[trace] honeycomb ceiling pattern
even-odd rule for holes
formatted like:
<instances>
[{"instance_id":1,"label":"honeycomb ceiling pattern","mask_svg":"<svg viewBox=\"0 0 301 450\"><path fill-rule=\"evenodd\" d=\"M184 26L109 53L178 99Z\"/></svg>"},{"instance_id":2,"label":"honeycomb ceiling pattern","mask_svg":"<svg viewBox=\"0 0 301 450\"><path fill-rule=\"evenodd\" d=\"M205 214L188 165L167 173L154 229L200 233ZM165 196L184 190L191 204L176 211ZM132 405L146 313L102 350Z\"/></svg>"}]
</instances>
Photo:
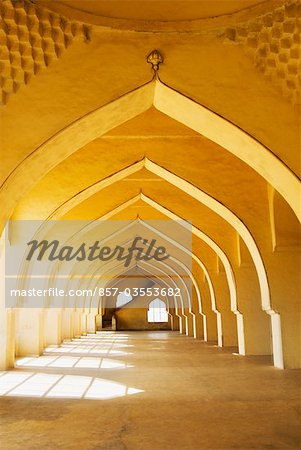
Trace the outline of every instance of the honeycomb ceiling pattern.
<instances>
[{"instance_id":1,"label":"honeycomb ceiling pattern","mask_svg":"<svg viewBox=\"0 0 301 450\"><path fill-rule=\"evenodd\" d=\"M283 95L292 101L293 105L300 108L300 61L301 53L300 49L301 35L301 1L292 1L281 7L277 8L273 11L250 21L227 29L226 34L228 38L236 42L242 42L245 46L249 55L252 57L255 65L275 86L279 87Z\"/></svg>"},{"instance_id":2,"label":"honeycomb ceiling pattern","mask_svg":"<svg viewBox=\"0 0 301 450\"><path fill-rule=\"evenodd\" d=\"M0 4L0 14L2 18L0 30L0 104L5 105L11 94L16 93L22 84L27 84L31 78L47 67L50 63L58 58L70 45L76 37L81 37L86 40L90 40L90 32L91 26L76 21L70 20L57 13L50 11L27 0L3 0ZM300 93L300 46L301 24L301 0L292 0L268 13L249 21L226 28L226 37L232 41L242 44L244 49L252 59L255 66L297 108L301 108Z\"/></svg>"},{"instance_id":3,"label":"honeycomb ceiling pattern","mask_svg":"<svg viewBox=\"0 0 301 450\"><path fill-rule=\"evenodd\" d=\"M1 22L0 29L0 101L2 105L6 104L11 94L16 93L22 84L27 84L32 77L48 66L53 61L60 57L63 51L68 48L76 36L81 36L85 39L89 39L89 28L85 25L67 19L57 14L32 4L26 0L1 0L0 7Z\"/></svg>"}]
</instances>

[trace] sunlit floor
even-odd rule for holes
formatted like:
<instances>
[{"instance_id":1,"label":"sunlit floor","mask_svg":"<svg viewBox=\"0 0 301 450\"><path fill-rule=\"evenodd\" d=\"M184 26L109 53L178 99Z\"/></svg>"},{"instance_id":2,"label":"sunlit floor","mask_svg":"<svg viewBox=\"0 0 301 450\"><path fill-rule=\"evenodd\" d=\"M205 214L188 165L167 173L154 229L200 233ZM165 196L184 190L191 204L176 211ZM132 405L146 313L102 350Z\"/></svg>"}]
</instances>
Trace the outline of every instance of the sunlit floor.
<instances>
[{"instance_id":1,"label":"sunlit floor","mask_svg":"<svg viewBox=\"0 0 301 450\"><path fill-rule=\"evenodd\" d=\"M266 358L234 356L231 350L224 350L172 332L103 332L67 342L58 348L49 346L41 357L27 357L18 359L14 370L0 373L0 446L5 449L81 449L98 450L127 449L131 450L212 449L300 449L300 443L298 439L299 371L283 371L273 368Z\"/></svg>"}]
</instances>

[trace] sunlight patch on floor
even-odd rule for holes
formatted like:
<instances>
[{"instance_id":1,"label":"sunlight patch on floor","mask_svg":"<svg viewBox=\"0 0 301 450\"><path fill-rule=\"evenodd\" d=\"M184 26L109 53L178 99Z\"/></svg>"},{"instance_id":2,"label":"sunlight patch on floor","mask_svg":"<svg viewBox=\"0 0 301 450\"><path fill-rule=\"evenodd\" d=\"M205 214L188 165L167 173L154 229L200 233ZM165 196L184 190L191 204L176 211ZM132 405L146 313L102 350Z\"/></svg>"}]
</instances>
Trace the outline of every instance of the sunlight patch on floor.
<instances>
[{"instance_id":1,"label":"sunlight patch on floor","mask_svg":"<svg viewBox=\"0 0 301 450\"><path fill-rule=\"evenodd\" d=\"M0 382L0 396L16 396L33 397L56 398L91 399L103 400L132 395L144 392L143 390L127 386L123 384L100 378L85 376L56 374L13 371L1 373Z\"/></svg>"},{"instance_id":2,"label":"sunlight patch on floor","mask_svg":"<svg viewBox=\"0 0 301 450\"><path fill-rule=\"evenodd\" d=\"M113 359L96 357L91 357L53 356L41 356L39 357L29 357L19 358L15 363L15 368L34 367L46 367L69 368L84 368L107 369L123 369L135 367L132 364L126 363L122 361Z\"/></svg>"},{"instance_id":3,"label":"sunlight patch on floor","mask_svg":"<svg viewBox=\"0 0 301 450\"><path fill-rule=\"evenodd\" d=\"M93 399L105 400L140 393L145 391L133 387L129 387L124 384L91 375L91 370L111 370L130 369L134 365L114 358L120 355L126 356L132 354L125 350L128 345L124 342L128 339L127 335L116 335L112 333L89 335L63 342L61 346L50 346L45 349L43 356L28 356L18 358L15 363L15 370L0 373L0 396L12 396L56 398ZM88 376L72 372L76 369L81 370L89 369Z\"/></svg>"}]
</instances>

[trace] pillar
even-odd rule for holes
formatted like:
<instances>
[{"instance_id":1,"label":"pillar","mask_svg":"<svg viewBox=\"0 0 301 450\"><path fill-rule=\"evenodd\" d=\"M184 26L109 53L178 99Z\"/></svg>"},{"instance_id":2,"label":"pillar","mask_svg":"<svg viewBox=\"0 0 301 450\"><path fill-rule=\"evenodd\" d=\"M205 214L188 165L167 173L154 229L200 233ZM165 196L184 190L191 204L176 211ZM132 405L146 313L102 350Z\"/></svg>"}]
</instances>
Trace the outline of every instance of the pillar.
<instances>
[{"instance_id":1,"label":"pillar","mask_svg":"<svg viewBox=\"0 0 301 450\"><path fill-rule=\"evenodd\" d=\"M57 308L49 308L44 311L44 342L45 346L52 345L60 346L62 339L62 310Z\"/></svg>"},{"instance_id":2,"label":"pillar","mask_svg":"<svg viewBox=\"0 0 301 450\"><path fill-rule=\"evenodd\" d=\"M17 356L38 356L42 354L44 342L44 333L43 312L41 308L31 308L18 308L16 311L16 352Z\"/></svg>"}]
</instances>

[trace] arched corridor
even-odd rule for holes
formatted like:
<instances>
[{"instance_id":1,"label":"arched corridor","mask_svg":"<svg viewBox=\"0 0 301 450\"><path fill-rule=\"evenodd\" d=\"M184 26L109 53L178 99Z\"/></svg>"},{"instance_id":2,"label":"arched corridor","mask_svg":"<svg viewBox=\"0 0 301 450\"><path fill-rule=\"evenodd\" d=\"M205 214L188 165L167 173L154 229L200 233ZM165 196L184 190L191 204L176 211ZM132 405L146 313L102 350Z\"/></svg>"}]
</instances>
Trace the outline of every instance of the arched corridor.
<instances>
[{"instance_id":1,"label":"arched corridor","mask_svg":"<svg viewBox=\"0 0 301 450\"><path fill-rule=\"evenodd\" d=\"M0 412L5 420L0 432L5 449L33 448L105 450L223 449L300 448L297 419L301 357L300 329L301 265L300 19L300 0L155 0L0 0L0 130Z\"/></svg>"}]
</instances>

